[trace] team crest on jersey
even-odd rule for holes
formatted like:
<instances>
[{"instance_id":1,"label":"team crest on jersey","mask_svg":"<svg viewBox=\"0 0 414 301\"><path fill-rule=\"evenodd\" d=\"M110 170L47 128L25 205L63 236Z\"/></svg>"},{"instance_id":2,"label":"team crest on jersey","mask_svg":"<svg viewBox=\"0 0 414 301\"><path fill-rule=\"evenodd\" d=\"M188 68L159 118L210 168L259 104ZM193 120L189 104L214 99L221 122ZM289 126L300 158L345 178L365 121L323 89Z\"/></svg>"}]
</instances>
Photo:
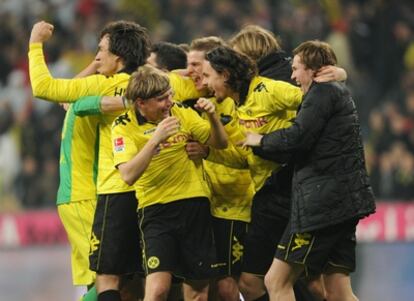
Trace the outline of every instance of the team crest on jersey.
<instances>
[{"instance_id":1,"label":"team crest on jersey","mask_svg":"<svg viewBox=\"0 0 414 301\"><path fill-rule=\"evenodd\" d=\"M119 137L114 139L114 151L117 152L123 152L125 149L125 144L123 138L124 137Z\"/></svg>"},{"instance_id":2,"label":"team crest on jersey","mask_svg":"<svg viewBox=\"0 0 414 301\"><path fill-rule=\"evenodd\" d=\"M147 266L151 269L155 269L159 266L160 262L159 258L155 256L151 256L148 260L147 262Z\"/></svg>"}]
</instances>

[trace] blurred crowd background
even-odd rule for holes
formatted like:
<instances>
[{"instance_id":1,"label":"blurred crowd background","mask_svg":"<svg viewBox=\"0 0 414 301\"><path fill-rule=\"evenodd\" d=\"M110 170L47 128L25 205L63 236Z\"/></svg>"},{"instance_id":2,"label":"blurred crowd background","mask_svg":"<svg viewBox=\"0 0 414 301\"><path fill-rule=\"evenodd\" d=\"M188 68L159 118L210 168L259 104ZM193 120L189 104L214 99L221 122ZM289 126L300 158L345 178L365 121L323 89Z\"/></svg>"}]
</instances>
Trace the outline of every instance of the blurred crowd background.
<instances>
[{"instance_id":1,"label":"blurred crowd background","mask_svg":"<svg viewBox=\"0 0 414 301\"><path fill-rule=\"evenodd\" d=\"M59 105L32 98L27 68L27 48L32 25L39 20L47 20L55 25L54 36L44 45L48 63L54 77L73 77L94 58L99 31L107 22L119 19L133 20L148 28L154 41L168 41L176 43L189 43L194 38L210 35L217 35L227 39L247 24L257 24L273 31L281 40L283 48L289 52L304 40L319 39L329 42L335 50L341 66L349 72L347 82L353 93L360 115L366 149L366 157L373 187L379 201L414 201L414 0L283 0L54 0L0 0L0 211L11 211L32 208L54 207L59 180L58 169L61 128L65 112Z\"/></svg>"}]
</instances>

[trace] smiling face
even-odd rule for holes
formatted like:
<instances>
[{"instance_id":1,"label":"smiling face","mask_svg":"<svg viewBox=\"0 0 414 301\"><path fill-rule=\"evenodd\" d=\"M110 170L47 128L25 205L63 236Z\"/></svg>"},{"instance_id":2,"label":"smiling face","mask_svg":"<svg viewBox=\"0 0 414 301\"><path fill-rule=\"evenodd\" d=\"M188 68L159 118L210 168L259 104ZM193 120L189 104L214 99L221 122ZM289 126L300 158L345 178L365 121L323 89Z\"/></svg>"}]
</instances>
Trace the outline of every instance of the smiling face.
<instances>
[{"instance_id":1,"label":"smiling face","mask_svg":"<svg viewBox=\"0 0 414 301\"><path fill-rule=\"evenodd\" d=\"M312 83L314 76L315 72L311 69L308 68L302 63L301 58L299 55L295 55L293 59L292 66L292 73L291 78L296 81L296 83L300 86L302 91L304 94L308 91L310 86Z\"/></svg>"},{"instance_id":2,"label":"smiling face","mask_svg":"<svg viewBox=\"0 0 414 301\"><path fill-rule=\"evenodd\" d=\"M137 100L137 107L139 111L148 121L153 122L159 122L169 116L170 116L170 110L173 104L172 98L173 94L171 89L166 92L158 96L153 97L149 99L143 100Z\"/></svg>"},{"instance_id":3,"label":"smiling face","mask_svg":"<svg viewBox=\"0 0 414 301\"><path fill-rule=\"evenodd\" d=\"M123 68L122 59L121 61L120 57L114 54L109 51L109 38L106 34L100 41L98 45L98 49L95 58L96 63L97 62L98 66L97 70L100 74L108 76L115 74Z\"/></svg>"},{"instance_id":4,"label":"smiling face","mask_svg":"<svg viewBox=\"0 0 414 301\"><path fill-rule=\"evenodd\" d=\"M205 59L205 52L203 51L195 50L191 50L187 55L187 68L189 75L194 82L197 89L197 90L201 90L206 87L203 84L203 63Z\"/></svg>"},{"instance_id":5,"label":"smiling face","mask_svg":"<svg viewBox=\"0 0 414 301\"><path fill-rule=\"evenodd\" d=\"M203 63L203 74L202 72L203 80L203 85L208 87L214 94L214 95L219 102L223 100L230 95L230 89L226 83L228 76L224 73L218 73L211 65L209 61L205 60Z\"/></svg>"}]
</instances>

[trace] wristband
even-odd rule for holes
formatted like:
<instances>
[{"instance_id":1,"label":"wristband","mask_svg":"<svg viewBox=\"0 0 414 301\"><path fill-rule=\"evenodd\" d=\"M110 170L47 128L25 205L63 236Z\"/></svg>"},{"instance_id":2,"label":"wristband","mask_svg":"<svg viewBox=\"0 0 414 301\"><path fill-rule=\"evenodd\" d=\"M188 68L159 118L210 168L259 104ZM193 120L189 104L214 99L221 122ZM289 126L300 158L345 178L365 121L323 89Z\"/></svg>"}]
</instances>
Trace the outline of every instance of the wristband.
<instances>
[{"instance_id":1,"label":"wristband","mask_svg":"<svg viewBox=\"0 0 414 301\"><path fill-rule=\"evenodd\" d=\"M124 96L120 97L122 98L122 101L124 109L127 109L127 101L128 101L126 97Z\"/></svg>"}]
</instances>

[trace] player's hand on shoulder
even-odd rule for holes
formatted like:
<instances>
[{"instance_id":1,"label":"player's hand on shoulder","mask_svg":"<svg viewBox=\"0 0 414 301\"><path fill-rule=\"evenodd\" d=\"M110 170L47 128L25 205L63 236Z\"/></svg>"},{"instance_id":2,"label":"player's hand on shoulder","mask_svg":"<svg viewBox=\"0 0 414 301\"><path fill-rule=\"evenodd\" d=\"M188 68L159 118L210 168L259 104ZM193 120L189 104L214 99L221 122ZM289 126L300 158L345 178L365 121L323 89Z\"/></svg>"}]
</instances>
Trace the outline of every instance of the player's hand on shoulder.
<instances>
[{"instance_id":1,"label":"player's hand on shoulder","mask_svg":"<svg viewBox=\"0 0 414 301\"><path fill-rule=\"evenodd\" d=\"M330 65L329 65L321 67L316 73L315 76L314 81L319 82L341 81L343 81L347 79L347 75L346 71L342 68L336 66Z\"/></svg>"}]
</instances>

